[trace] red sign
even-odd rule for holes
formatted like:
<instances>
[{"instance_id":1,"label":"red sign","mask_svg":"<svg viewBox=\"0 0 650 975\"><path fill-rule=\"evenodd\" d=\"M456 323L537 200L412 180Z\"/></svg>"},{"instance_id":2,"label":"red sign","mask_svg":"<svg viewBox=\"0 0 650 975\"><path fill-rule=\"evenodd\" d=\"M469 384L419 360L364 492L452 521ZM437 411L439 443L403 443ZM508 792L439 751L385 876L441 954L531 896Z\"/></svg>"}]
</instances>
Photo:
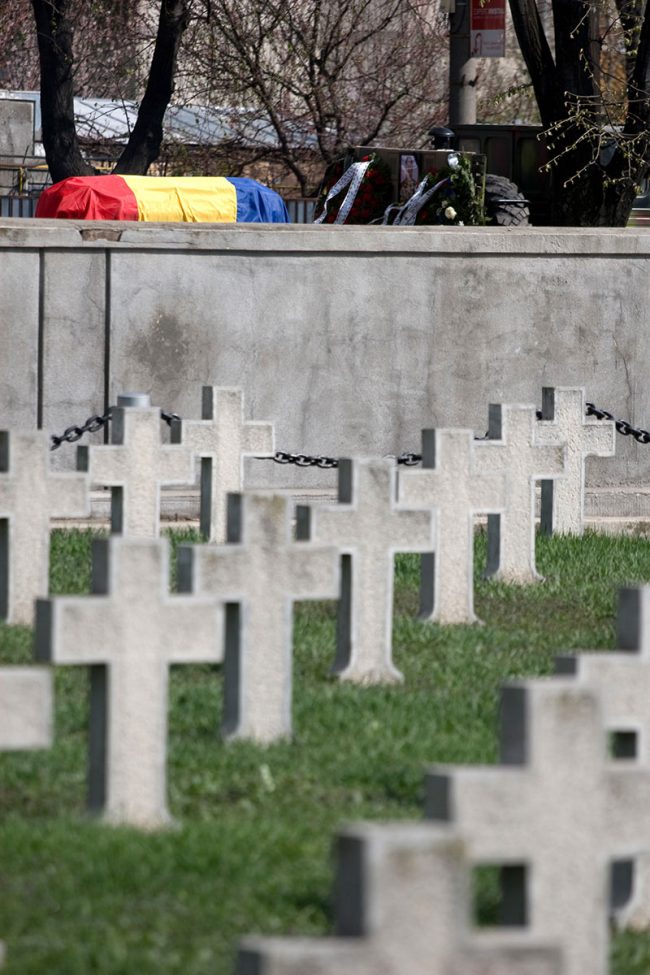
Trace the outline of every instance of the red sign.
<instances>
[{"instance_id":1,"label":"red sign","mask_svg":"<svg viewBox=\"0 0 650 975\"><path fill-rule=\"evenodd\" d=\"M470 57L505 57L505 19L506 15L505 4L506 0L471 0L470 43Z\"/></svg>"}]
</instances>

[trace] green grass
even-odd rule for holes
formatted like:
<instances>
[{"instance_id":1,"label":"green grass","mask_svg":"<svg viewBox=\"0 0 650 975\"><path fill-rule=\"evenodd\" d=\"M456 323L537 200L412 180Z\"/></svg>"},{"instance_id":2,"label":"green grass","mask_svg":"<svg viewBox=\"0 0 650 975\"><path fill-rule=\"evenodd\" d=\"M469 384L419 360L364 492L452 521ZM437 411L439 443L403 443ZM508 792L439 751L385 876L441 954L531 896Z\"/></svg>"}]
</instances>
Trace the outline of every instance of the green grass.
<instances>
[{"instance_id":1,"label":"green grass","mask_svg":"<svg viewBox=\"0 0 650 975\"><path fill-rule=\"evenodd\" d=\"M174 667L171 683L168 777L171 809L180 828L153 835L99 826L85 814L87 675L82 668L57 668L56 742L51 752L0 754L0 931L7 945L7 975L225 975L232 972L237 939L245 933L319 934L331 931L332 838L340 822L358 819L421 818L424 769L433 762L494 762L498 689L504 678L549 674L558 651L614 647L616 593L619 585L650 580L650 541L588 534L583 539L538 539L538 565L546 581L524 588L488 583L479 578L485 558L485 536L477 536L477 610L486 625L443 627L417 622L418 558L398 558L395 597L394 657L406 677L403 687L363 689L337 684L328 675L334 647L334 604L301 604L295 622L294 740L264 748L241 742L225 745L220 741L221 677L217 667ZM55 593L88 592L90 576L90 533L57 532L53 534L51 584ZM611 975L646 975L650 969L650 936L625 935L615 938ZM0 663L25 663L31 659L31 631L0 624ZM493 893L488 882L481 893L488 914Z\"/></svg>"}]
</instances>

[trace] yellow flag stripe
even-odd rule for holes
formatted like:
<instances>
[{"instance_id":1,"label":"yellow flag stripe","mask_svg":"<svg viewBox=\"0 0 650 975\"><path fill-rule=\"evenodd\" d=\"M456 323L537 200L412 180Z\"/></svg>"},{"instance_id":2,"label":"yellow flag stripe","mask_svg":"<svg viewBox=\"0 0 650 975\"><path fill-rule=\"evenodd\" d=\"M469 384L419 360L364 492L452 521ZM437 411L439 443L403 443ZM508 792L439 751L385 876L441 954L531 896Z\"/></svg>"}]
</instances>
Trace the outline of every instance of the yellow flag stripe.
<instances>
[{"instance_id":1,"label":"yellow flag stripe","mask_svg":"<svg viewBox=\"0 0 650 975\"><path fill-rule=\"evenodd\" d=\"M126 175L122 177L134 195L137 203L139 220L162 222L174 221L195 222L237 222L237 194L235 186L224 177L155 177Z\"/></svg>"}]
</instances>

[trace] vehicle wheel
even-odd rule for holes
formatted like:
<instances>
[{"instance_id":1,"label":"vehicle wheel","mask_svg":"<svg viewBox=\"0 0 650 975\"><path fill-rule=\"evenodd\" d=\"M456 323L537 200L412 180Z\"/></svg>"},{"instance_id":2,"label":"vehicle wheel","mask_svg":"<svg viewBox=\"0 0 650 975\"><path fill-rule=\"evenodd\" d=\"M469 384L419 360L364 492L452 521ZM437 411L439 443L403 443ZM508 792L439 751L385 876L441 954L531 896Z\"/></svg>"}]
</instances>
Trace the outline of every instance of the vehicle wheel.
<instances>
[{"instance_id":1,"label":"vehicle wheel","mask_svg":"<svg viewBox=\"0 0 650 975\"><path fill-rule=\"evenodd\" d=\"M524 196L513 182L504 177L492 174L487 174L485 184L485 213L487 225L510 226L528 226L530 222L530 215L528 205Z\"/></svg>"}]
</instances>

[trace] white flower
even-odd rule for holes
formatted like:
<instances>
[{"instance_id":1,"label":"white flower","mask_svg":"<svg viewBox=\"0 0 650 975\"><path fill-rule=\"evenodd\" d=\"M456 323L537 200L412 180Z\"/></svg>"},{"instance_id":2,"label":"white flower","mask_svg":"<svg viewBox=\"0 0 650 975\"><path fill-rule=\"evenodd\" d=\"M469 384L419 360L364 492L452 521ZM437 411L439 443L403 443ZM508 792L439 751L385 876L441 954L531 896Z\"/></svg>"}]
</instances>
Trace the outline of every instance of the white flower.
<instances>
[{"instance_id":1,"label":"white flower","mask_svg":"<svg viewBox=\"0 0 650 975\"><path fill-rule=\"evenodd\" d=\"M447 206L445 210L444 209L444 214L445 218L451 221L455 219L457 215L456 210L451 206Z\"/></svg>"}]
</instances>

